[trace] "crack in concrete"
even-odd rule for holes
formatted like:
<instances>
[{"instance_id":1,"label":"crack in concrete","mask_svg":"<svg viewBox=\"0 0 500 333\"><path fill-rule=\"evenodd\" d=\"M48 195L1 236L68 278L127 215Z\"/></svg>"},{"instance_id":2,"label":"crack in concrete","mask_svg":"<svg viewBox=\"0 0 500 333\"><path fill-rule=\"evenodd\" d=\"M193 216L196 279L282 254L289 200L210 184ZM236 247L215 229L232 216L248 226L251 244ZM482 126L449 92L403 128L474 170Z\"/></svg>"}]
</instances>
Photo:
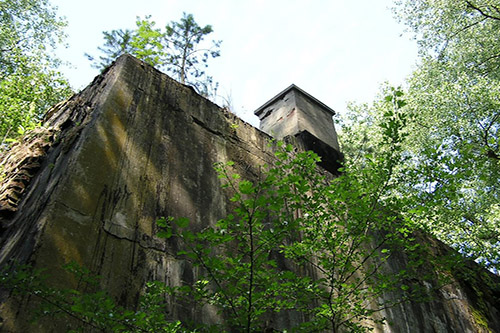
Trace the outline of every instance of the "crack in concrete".
<instances>
[{"instance_id":1,"label":"crack in concrete","mask_svg":"<svg viewBox=\"0 0 500 333\"><path fill-rule=\"evenodd\" d=\"M100 227L102 228L102 230L108 235L116 239L121 240L129 241L130 242L136 244L140 247L144 249L157 251L170 256L174 259L176 257L166 251L166 249L163 249L156 246L145 245L141 243L141 241L134 240L124 236L121 236L117 235L106 229L104 225Z\"/></svg>"},{"instance_id":2,"label":"crack in concrete","mask_svg":"<svg viewBox=\"0 0 500 333\"><path fill-rule=\"evenodd\" d=\"M136 244L142 248L145 249L153 250L164 253L173 257L172 255L166 252L165 248L161 248L157 246L151 245L145 245L139 240L129 238L129 237L117 235L106 228L106 224L102 222L101 228L107 235L111 236L116 239L129 241ZM89 220L93 220L91 216L76 209L67 205L66 203L58 201L54 202L60 205L71 211L76 213ZM120 226L120 224L116 224L114 225ZM114 222L109 222L112 223Z\"/></svg>"},{"instance_id":3,"label":"crack in concrete","mask_svg":"<svg viewBox=\"0 0 500 333\"><path fill-rule=\"evenodd\" d=\"M191 116L193 122L209 132L215 135L220 136L224 138L226 138L226 136L222 133L218 131L214 130L208 126L202 121L193 116Z\"/></svg>"}]
</instances>

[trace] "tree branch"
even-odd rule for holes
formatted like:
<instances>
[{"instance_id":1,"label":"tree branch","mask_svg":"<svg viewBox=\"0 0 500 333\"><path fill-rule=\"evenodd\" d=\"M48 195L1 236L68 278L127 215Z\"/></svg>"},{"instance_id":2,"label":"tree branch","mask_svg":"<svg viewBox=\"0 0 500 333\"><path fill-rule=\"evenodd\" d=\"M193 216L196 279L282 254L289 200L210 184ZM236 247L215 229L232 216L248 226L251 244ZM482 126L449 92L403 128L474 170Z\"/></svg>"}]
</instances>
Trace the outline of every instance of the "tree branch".
<instances>
[{"instance_id":1,"label":"tree branch","mask_svg":"<svg viewBox=\"0 0 500 333\"><path fill-rule=\"evenodd\" d=\"M467 0L465 2L467 3L468 7L473 9L480 13L483 16L491 19L500 21L500 17L498 17L491 15L487 13L478 6L474 5L471 1ZM495 6L494 8L498 11L498 10Z\"/></svg>"}]
</instances>

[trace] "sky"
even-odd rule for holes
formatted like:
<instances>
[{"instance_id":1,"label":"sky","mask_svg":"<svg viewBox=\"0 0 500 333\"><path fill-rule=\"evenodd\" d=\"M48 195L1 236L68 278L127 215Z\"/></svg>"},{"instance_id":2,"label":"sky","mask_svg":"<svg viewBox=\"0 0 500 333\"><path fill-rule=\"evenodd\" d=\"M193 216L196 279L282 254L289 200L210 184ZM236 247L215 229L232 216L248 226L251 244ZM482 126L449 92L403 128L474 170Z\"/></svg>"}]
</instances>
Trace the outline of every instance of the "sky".
<instances>
[{"instance_id":1,"label":"sky","mask_svg":"<svg viewBox=\"0 0 500 333\"><path fill-rule=\"evenodd\" d=\"M64 67L63 71L75 89L83 89L100 72L92 67L84 54L99 55L97 48L103 44L102 32L117 29L135 28L136 17L150 15L158 27L163 27L171 21L179 21L184 12L191 14L200 26L211 24L214 31L207 39L222 40L220 57L210 60L207 71L219 85L218 93L225 99L230 99L234 112L252 125L258 126L258 120L253 111L293 83L330 107L340 114L344 113L349 102L363 103L372 101L385 81L395 86L401 85L414 68L417 60L417 45L395 19L391 10L393 0L311 0L307 1L279 0L101 0L72 1L68 0L50 0L58 9L58 13L67 19L67 48L58 50L60 58L71 63L71 67Z\"/></svg>"}]
</instances>

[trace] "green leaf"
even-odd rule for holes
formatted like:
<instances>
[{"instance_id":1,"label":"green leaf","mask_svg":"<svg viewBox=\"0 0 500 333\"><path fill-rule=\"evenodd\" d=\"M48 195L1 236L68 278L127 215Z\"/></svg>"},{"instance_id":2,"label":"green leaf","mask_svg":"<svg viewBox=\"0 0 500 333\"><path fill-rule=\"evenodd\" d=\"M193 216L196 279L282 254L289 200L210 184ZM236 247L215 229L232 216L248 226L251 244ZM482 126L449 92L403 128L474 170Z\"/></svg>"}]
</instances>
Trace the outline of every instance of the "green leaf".
<instances>
[{"instance_id":1,"label":"green leaf","mask_svg":"<svg viewBox=\"0 0 500 333\"><path fill-rule=\"evenodd\" d=\"M189 224L189 219L185 217L180 217L176 219L175 222L176 225L181 228L186 228Z\"/></svg>"},{"instance_id":2,"label":"green leaf","mask_svg":"<svg viewBox=\"0 0 500 333\"><path fill-rule=\"evenodd\" d=\"M164 217L159 218L156 222L156 224L160 227L166 227L168 226L167 219Z\"/></svg>"},{"instance_id":3,"label":"green leaf","mask_svg":"<svg viewBox=\"0 0 500 333\"><path fill-rule=\"evenodd\" d=\"M157 235L158 237L168 239L172 237L172 230L171 228L167 228L167 229L161 231L157 233Z\"/></svg>"},{"instance_id":4,"label":"green leaf","mask_svg":"<svg viewBox=\"0 0 500 333\"><path fill-rule=\"evenodd\" d=\"M249 181L244 180L244 181L239 182L238 187L239 187L239 191L243 194L252 194L254 191L253 183Z\"/></svg>"}]
</instances>

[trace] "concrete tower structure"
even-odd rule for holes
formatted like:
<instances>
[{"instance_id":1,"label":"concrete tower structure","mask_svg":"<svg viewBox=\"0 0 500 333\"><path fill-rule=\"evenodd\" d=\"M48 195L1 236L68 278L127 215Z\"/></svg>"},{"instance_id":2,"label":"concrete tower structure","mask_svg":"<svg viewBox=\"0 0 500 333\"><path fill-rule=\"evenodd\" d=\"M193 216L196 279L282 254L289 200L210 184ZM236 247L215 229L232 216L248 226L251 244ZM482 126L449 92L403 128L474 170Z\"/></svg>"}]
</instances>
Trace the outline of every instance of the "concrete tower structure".
<instances>
[{"instance_id":1,"label":"concrete tower structure","mask_svg":"<svg viewBox=\"0 0 500 333\"><path fill-rule=\"evenodd\" d=\"M312 150L320 156L322 161L320 165L327 170L333 173L337 173L342 159L336 132L332 118L335 114L335 111L297 86L292 84L263 105L254 112L260 119L260 129L278 140L288 136L294 136L304 144L304 148L308 150Z\"/></svg>"}]
</instances>

